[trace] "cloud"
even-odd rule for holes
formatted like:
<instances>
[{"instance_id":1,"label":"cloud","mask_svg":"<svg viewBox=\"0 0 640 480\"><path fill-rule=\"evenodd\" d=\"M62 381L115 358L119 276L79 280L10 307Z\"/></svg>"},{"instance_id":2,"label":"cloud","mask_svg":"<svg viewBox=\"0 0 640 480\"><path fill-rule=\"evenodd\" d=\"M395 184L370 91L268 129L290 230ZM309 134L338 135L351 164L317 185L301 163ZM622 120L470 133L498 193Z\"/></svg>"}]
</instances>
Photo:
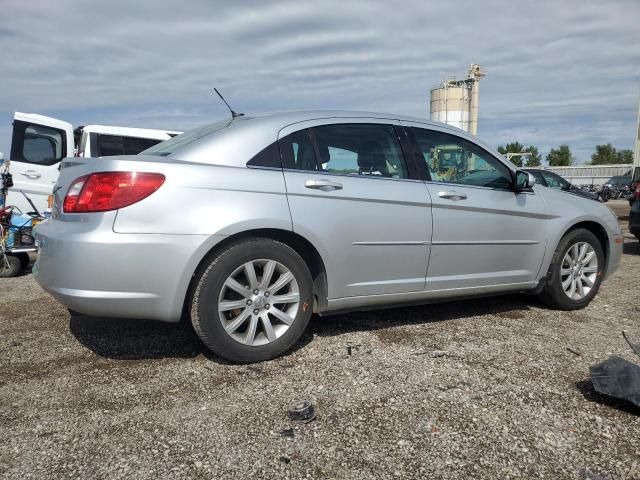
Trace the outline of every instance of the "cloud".
<instances>
[{"instance_id":1,"label":"cloud","mask_svg":"<svg viewBox=\"0 0 640 480\"><path fill-rule=\"evenodd\" d=\"M568 142L579 160L586 161L596 143L610 142L619 148L632 148L640 89L640 3L635 0L621 1L458 2L314 1L243 2L173 1L93 1L85 2L4 0L0 31L0 149L8 150L11 118L13 110L41 113L71 121L74 125L94 123L186 129L227 116L224 106L211 93L213 86L219 86L237 110L248 113L307 108L365 109L427 117L429 89L449 75L463 76L469 63L480 63L489 73L481 82L479 135L493 145L515 140L540 147L541 151Z\"/></svg>"}]
</instances>

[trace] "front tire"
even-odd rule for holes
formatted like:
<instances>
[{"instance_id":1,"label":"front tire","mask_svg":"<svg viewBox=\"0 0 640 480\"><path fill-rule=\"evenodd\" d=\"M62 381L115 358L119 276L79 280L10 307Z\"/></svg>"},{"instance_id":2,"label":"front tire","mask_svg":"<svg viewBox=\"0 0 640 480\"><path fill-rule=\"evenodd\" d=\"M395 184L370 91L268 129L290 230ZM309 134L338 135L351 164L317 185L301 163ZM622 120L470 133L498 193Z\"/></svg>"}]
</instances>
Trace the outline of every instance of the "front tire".
<instances>
[{"instance_id":1,"label":"front tire","mask_svg":"<svg viewBox=\"0 0 640 480\"><path fill-rule=\"evenodd\" d=\"M22 272L23 268L20 258L12 254L6 254L4 255L0 254L0 278L9 278L18 276Z\"/></svg>"},{"instance_id":2,"label":"front tire","mask_svg":"<svg viewBox=\"0 0 640 480\"><path fill-rule=\"evenodd\" d=\"M193 327L203 343L217 355L233 362L244 363L260 362L281 355L295 344L306 329L312 313L313 297L311 276L305 262L295 250L278 241L262 238L253 238L233 243L213 258L196 279L190 310Z\"/></svg>"},{"instance_id":3,"label":"front tire","mask_svg":"<svg viewBox=\"0 0 640 480\"><path fill-rule=\"evenodd\" d=\"M597 293L604 273L605 259L602 245L596 236L587 229L577 229L569 232L563 237L557 247L547 274L544 290L540 296L542 301L551 307L563 310L572 310L581 309L587 306Z\"/></svg>"}]
</instances>

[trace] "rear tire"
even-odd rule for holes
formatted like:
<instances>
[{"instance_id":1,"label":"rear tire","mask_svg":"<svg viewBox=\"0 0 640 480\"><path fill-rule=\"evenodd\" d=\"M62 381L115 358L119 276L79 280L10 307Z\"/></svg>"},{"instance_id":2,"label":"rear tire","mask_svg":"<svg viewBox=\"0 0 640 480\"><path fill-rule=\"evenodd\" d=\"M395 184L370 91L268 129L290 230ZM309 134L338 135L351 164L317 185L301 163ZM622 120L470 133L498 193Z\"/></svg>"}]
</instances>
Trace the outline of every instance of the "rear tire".
<instances>
[{"instance_id":1,"label":"rear tire","mask_svg":"<svg viewBox=\"0 0 640 480\"><path fill-rule=\"evenodd\" d=\"M546 278L545 287L539 298L550 307L562 310L575 310L585 308L597 293L604 273L605 259L602 245L596 236L587 229L577 229L569 232L561 239L554 253Z\"/></svg>"},{"instance_id":2,"label":"rear tire","mask_svg":"<svg viewBox=\"0 0 640 480\"><path fill-rule=\"evenodd\" d=\"M312 279L305 262L295 250L280 242L263 238L252 238L232 243L211 260L196 278L190 309L191 319L194 329L203 343L214 353L232 362L245 363L259 362L279 356L293 346L301 337L309 322L312 312L313 302Z\"/></svg>"}]
</instances>

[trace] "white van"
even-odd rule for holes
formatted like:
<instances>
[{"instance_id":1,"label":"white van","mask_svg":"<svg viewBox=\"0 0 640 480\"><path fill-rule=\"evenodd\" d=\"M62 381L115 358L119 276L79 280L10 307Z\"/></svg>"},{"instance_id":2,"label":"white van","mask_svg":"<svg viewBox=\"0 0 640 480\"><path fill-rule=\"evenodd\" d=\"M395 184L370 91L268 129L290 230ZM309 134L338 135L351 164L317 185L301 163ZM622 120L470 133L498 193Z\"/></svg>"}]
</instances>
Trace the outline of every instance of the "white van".
<instances>
[{"instance_id":1,"label":"white van","mask_svg":"<svg viewBox=\"0 0 640 480\"><path fill-rule=\"evenodd\" d=\"M39 211L44 212L48 207L48 198L58 177L61 160L66 157L92 157L122 155L134 155L160 142L182 133L177 131L94 125L75 128L69 123L61 120L40 115L15 112L10 157L10 170L13 176L14 186L9 191L6 203L17 207L25 213L33 210L21 191L29 197Z\"/></svg>"}]
</instances>

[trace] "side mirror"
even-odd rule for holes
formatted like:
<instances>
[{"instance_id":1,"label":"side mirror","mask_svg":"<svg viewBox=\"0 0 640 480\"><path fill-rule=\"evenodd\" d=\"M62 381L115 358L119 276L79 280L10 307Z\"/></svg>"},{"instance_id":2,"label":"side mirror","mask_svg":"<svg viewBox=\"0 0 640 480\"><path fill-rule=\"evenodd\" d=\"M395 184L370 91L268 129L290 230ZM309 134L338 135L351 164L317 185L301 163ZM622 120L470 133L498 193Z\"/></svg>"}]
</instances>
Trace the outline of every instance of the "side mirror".
<instances>
[{"instance_id":1,"label":"side mirror","mask_svg":"<svg viewBox=\"0 0 640 480\"><path fill-rule=\"evenodd\" d=\"M530 189L535 185L536 179L533 174L529 172L518 170L516 172L514 189L517 191L522 191Z\"/></svg>"}]
</instances>

